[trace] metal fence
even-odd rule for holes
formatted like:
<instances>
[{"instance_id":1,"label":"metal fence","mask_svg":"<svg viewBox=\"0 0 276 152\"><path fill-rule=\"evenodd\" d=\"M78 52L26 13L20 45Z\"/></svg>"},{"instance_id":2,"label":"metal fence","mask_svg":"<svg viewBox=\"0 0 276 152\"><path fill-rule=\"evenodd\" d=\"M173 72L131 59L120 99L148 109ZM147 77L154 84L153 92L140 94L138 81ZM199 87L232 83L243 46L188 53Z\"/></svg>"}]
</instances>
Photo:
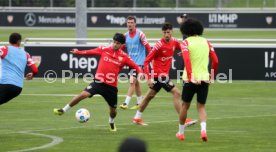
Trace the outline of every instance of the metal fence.
<instances>
[{"instance_id":1,"label":"metal fence","mask_svg":"<svg viewBox=\"0 0 276 152\"><path fill-rule=\"evenodd\" d=\"M116 7L139 8L144 7L171 8L276 8L276 0L121 0L117 1L111 0L87 0L87 7ZM0 0L0 7L75 7L75 0Z\"/></svg>"}]
</instances>

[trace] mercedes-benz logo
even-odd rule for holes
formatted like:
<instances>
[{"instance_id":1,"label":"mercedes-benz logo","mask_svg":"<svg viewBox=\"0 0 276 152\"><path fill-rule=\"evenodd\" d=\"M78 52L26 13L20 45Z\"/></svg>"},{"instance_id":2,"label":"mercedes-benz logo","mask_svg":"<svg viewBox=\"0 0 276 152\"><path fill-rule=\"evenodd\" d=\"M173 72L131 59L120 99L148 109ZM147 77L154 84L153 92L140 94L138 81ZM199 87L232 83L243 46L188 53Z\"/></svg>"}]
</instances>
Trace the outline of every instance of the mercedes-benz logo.
<instances>
[{"instance_id":1,"label":"mercedes-benz logo","mask_svg":"<svg viewBox=\"0 0 276 152\"><path fill-rule=\"evenodd\" d=\"M25 24L28 26L33 26L36 22L36 17L34 13L27 13L24 18Z\"/></svg>"}]
</instances>

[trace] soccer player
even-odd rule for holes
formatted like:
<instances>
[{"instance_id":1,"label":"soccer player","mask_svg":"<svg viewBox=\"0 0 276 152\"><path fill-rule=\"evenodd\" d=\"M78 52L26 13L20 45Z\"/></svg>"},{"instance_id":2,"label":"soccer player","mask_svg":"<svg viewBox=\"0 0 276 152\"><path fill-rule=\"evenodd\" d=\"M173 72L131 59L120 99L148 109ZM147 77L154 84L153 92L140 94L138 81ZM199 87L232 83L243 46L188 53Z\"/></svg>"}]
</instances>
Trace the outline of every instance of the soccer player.
<instances>
[{"instance_id":1,"label":"soccer player","mask_svg":"<svg viewBox=\"0 0 276 152\"><path fill-rule=\"evenodd\" d=\"M12 33L9 38L9 40L10 46L6 46L0 47L0 58L1 56L0 63L0 105L5 103L9 101L17 96L21 93L23 86L24 76L26 65L29 66L32 72L26 74L25 78L26 80L30 80L38 73L38 69L31 58L29 54L22 48L20 48L20 46L22 38L20 34L18 33Z\"/></svg>"},{"instance_id":2,"label":"soccer player","mask_svg":"<svg viewBox=\"0 0 276 152\"><path fill-rule=\"evenodd\" d=\"M176 49L180 50L180 44L177 39L172 37L173 31L172 24L168 23L164 23L162 27L163 37L155 45L145 60L144 65L144 71L146 75L148 80L148 84L149 88L142 102L133 119L133 123L142 125L146 125L141 118L144 111L149 103L155 96L159 92L162 87L168 92L172 93L173 96L174 106L179 115L181 107L181 101L180 103L181 98L180 91L170 80L169 76L169 72L171 65L173 56ZM197 121L189 120L188 119L187 124L188 125L194 124ZM150 73L149 65L152 60L153 68Z\"/></svg>"},{"instance_id":3,"label":"soccer player","mask_svg":"<svg viewBox=\"0 0 276 152\"><path fill-rule=\"evenodd\" d=\"M99 62L98 68L95 77L94 81L89 85L77 96L72 99L69 104L65 105L64 108L58 109L54 109L55 114L61 115L68 111L72 107L79 103L82 100L88 97L91 97L96 94L99 94L104 97L109 106L110 112L109 111L110 118L109 116L110 131L117 131L114 121L117 113L116 111L117 105L117 95L118 91L117 87L118 75L120 71L125 65L129 66L134 69L136 69L138 73L142 73L142 69L132 61L130 57L120 49L125 42L125 36L120 33L116 33L113 38L113 45L106 47L99 47L95 49L79 51L80 50L74 49L70 52L77 55L92 56L97 55L101 56Z\"/></svg>"},{"instance_id":4,"label":"soccer player","mask_svg":"<svg viewBox=\"0 0 276 152\"><path fill-rule=\"evenodd\" d=\"M197 20L190 18L185 22L181 25L180 30L183 35L185 34L189 37L181 43L181 47L183 59L185 64L185 68L183 74L183 79L184 83L182 93L182 98L183 102L179 118L179 130L175 136L180 140L185 140L184 131L185 128L184 123L187 116L187 112L190 106L193 97L196 92L197 95L197 110L199 114L200 123L201 129L201 138L203 141L207 141L206 121L207 117L205 106L208 93L208 89L210 82L210 78L213 79L211 74L211 78L208 70L209 57L211 59L212 63L211 71L217 72L218 60L215 52L213 47L209 41L201 36L204 29L201 23Z\"/></svg>"},{"instance_id":5,"label":"soccer player","mask_svg":"<svg viewBox=\"0 0 276 152\"><path fill-rule=\"evenodd\" d=\"M126 47L128 54L136 64L143 68L144 62L146 55L146 49L148 52L152 49L151 48L147 40L145 35L141 30L137 29L136 28L136 18L133 16L128 16L127 19L127 25L128 31L125 35L126 39L126 45L122 47L123 51ZM142 96L140 84L137 80L137 72L132 70L130 70L129 77L130 84L125 101L120 106L121 109L127 109L132 97L133 93L135 92L137 97L137 101L135 106L134 106L129 109L137 109L142 100Z\"/></svg>"}]
</instances>

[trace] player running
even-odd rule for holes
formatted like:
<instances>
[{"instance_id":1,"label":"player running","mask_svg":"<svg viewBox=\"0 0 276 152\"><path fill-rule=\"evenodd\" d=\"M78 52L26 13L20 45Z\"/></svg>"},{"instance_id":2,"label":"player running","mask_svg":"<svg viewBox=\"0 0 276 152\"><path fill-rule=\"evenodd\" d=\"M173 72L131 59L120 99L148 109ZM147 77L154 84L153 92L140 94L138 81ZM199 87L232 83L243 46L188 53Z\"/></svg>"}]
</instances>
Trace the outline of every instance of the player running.
<instances>
[{"instance_id":1,"label":"player running","mask_svg":"<svg viewBox=\"0 0 276 152\"><path fill-rule=\"evenodd\" d=\"M23 86L24 76L26 65L29 66L32 72L27 74L25 79L30 80L38 73L38 69L31 58L29 54L22 48L20 48L22 37L19 33L12 33L9 38L9 40L10 46L6 46L0 47L0 58L1 56L0 63L0 105L5 103L9 101L17 96L21 93Z\"/></svg>"},{"instance_id":2,"label":"player running","mask_svg":"<svg viewBox=\"0 0 276 152\"><path fill-rule=\"evenodd\" d=\"M163 37L155 45L152 50L147 57L144 63L144 71L146 75L148 80L148 84L149 88L142 102L133 119L133 123L142 125L146 125L141 118L144 111L149 103L155 96L159 92L162 87L168 92L172 93L173 97L173 101L175 109L178 114L180 113L181 105L181 99L180 90L170 81L169 76L169 72L171 65L173 56L176 49L180 51L180 44L177 39L172 37L173 29L172 24L168 23L164 23L162 27ZM197 122L192 120L187 120L187 125L191 125ZM152 60L153 68L150 73L149 65Z\"/></svg>"},{"instance_id":3,"label":"player running","mask_svg":"<svg viewBox=\"0 0 276 152\"><path fill-rule=\"evenodd\" d=\"M215 52L213 47L209 41L201 36L203 32L204 28L200 22L194 19L189 19L181 25L180 30L183 36L185 34L189 37L181 43L181 47L183 59L185 64L185 68L183 73L183 77L184 83L182 93L182 98L183 102L179 118L179 130L175 136L180 140L185 140L184 131L185 128L184 123L187 116L187 112L190 106L193 97L196 92L197 95L197 110L199 114L200 123L201 129L201 134L200 138L204 141L208 140L207 136L206 125L207 116L205 108L206 101L208 93L208 89L210 82L210 75L208 70L209 58L212 60L212 69L216 74L218 65L218 59Z\"/></svg>"},{"instance_id":4,"label":"player running","mask_svg":"<svg viewBox=\"0 0 276 152\"><path fill-rule=\"evenodd\" d=\"M126 39L126 44L122 47L123 51L126 47L128 54L136 64L143 68L145 57L146 59L146 49L148 52L152 49L151 48L148 42L144 33L140 30L136 29L136 18L133 16L128 16L127 21L127 25L128 31L125 35ZM129 80L130 84L125 101L120 106L121 109L127 109L131 99L134 92L136 93L137 99L136 105L130 108L131 109L138 109L138 107L142 100L142 95L140 83L137 80L137 72L133 70L130 70L129 75Z\"/></svg>"},{"instance_id":5,"label":"player running","mask_svg":"<svg viewBox=\"0 0 276 152\"><path fill-rule=\"evenodd\" d=\"M91 97L96 94L99 94L104 97L109 106L110 112L109 111L110 118L109 116L110 131L117 131L114 121L117 113L116 111L117 105L117 95L118 91L117 87L118 75L120 71L125 65L129 66L134 69L136 69L138 73L142 73L142 69L133 62L129 56L120 49L123 44L125 43L125 39L124 35L120 33L116 33L113 38L113 45L106 47L99 47L95 49L89 50L80 51L76 49L72 49L71 53L78 55L82 55L89 56L98 55L100 56L98 68L96 73L94 81L89 85L77 96L73 98L69 104L65 105L65 107L60 109L54 109L55 114L61 115L68 111L72 107L79 103L82 100L88 97Z\"/></svg>"}]
</instances>

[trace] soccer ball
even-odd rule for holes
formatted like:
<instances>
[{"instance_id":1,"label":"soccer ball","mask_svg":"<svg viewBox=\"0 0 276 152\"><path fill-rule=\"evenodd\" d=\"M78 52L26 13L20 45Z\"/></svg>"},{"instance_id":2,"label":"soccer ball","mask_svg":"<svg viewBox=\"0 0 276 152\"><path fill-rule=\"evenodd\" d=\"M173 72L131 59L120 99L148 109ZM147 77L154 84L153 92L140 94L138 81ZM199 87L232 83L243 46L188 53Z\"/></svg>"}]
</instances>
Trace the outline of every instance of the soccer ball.
<instances>
[{"instance_id":1,"label":"soccer ball","mask_svg":"<svg viewBox=\"0 0 276 152\"><path fill-rule=\"evenodd\" d=\"M77 110L75 114L76 119L81 123L87 122L88 121L90 117L90 113L87 109L83 108L82 108L78 110Z\"/></svg>"}]
</instances>

